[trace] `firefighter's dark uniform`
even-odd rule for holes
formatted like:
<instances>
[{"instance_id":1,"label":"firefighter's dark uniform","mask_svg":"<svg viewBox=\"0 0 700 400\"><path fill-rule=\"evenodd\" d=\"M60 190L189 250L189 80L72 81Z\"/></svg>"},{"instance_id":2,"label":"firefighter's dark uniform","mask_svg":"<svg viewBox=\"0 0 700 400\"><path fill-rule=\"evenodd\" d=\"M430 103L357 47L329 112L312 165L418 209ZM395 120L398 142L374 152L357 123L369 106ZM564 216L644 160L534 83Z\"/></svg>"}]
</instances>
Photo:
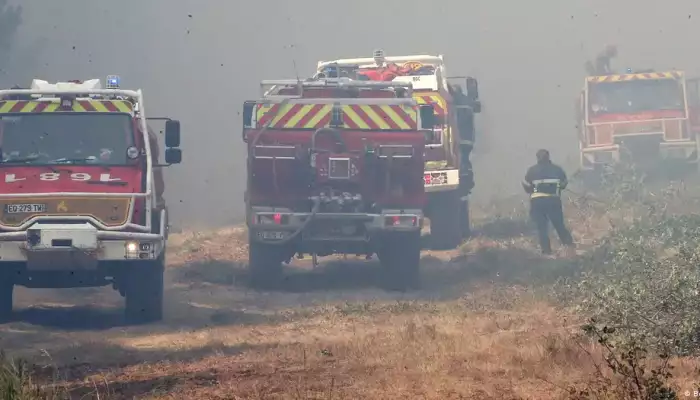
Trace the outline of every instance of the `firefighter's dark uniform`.
<instances>
[{"instance_id":1,"label":"firefighter's dark uniform","mask_svg":"<svg viewBox=\"0 0 700 400\"><path fill-rule=\"evenodd\" d=\"M531 200L530 214L537 226L541 249L544 254L552 254L551 246L548 231L548 224L550 220L564 246L573 247L573 239L565 224L560 193L567 186L568 182L566 175L562 168L550 161L547 155L544 159L540 159L538 152L538 163L528 169L523 184L524 189L530 194Z\"/></svg>"}]
</instances>

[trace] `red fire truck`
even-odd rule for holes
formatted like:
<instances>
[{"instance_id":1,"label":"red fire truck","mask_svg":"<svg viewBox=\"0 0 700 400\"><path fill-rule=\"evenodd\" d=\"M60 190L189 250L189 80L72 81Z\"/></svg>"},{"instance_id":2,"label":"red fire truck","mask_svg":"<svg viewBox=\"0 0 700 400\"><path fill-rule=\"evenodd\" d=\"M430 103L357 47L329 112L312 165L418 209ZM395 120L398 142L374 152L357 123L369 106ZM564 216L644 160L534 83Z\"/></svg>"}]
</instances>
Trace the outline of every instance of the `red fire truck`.
<instances>
[{"instance_id":1,"label":"red fire truck","mask_svg":"<svg viewBox=\"0 0 700 400\"><path fill-rule=\"evenodd\" d=\"M426 132L420 128L432 123L433 107L427 106L423 112L412 97L411 83L362 82L344 78L262 81L263 94L259 100L244 103L243 139L248 143L247 220L250 235L249 265L253 283L259 286L274 284L282 275L282 264L295 256L312 255L315 265L317 256L348 254L370 257L377 254L383 266L386 287L403 290L417 285L419 280L420 236L426 199L423 180L423 169Z\"/></svg>"},{"instance_id":2,"label":"red fire truck","mask_svg":"<svg viewBox=\"0 0 700 400\"><path fill-rule=\"evenodd\" d=\"M7 320L12 313L14 285L32 288L67 288L111 285L126 298L126 318L133 322L155 321L162 317L165 250L167 235L167 210L162 195L164 189L156 136L146 123L142 91L119 89L119 77L109 76L104 90L99 79L52 83L35 79L30 89L0 90L0 172L3 176L0 186L0 317ZM181 161L179 121L167 119L165 164L175 164Z\"/></svg>"},{"instance_id":3,"label":"red fire truck","mask_svg":"<svg viewBox=\"0 0 700 400\"><path fill-rule=\"evenodd\" d=\"M687 81L684 73L680 71L663 72L645 71L634 72L629 69L626 74L594 76L587 77L578 102L578 119L581 169L593 172L604 165L627 163L652 171L667 166L695 165L698 161L698 142L697 137L700 127L697 111L699 106L697 79Z\"/></svg>"}]
</instances>

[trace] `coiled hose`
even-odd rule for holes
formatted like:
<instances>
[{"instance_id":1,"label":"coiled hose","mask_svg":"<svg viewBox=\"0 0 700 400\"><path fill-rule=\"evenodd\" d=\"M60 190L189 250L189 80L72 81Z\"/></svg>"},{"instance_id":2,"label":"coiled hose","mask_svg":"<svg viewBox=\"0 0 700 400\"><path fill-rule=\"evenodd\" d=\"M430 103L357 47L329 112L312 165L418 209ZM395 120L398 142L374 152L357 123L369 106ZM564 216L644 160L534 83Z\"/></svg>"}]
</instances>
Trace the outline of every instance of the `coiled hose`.
<instances>
[{"instance_id":1,"label":"coiled hose","mask_svg":"<svg viewBox=\"0 0 700 400\"><path fill-rule=\"evenodd\" d=\"M310 215L295 232L283 239L273 242L269 242L269 244L282 245L287 244L305 230L312 220L314 219L320 208L320 199L313 199L314 203ZM247 218L253 218L252 205L250 199L251 188L253 176L252 162L252 158L249 156L247 160L247 181L246 190L247 194L246 199L246 204ZM269 128L284 106L289 103L290 99L285 99L279 103L279 106L275 114L261 129L250 144L251 149L254 151L255 147L262 136ZM316 134L323 128L318 129L312 137L312 148L314 147ZM247 224L252 225L253 221L249 220Z\"/></svg>"}]
</instances>

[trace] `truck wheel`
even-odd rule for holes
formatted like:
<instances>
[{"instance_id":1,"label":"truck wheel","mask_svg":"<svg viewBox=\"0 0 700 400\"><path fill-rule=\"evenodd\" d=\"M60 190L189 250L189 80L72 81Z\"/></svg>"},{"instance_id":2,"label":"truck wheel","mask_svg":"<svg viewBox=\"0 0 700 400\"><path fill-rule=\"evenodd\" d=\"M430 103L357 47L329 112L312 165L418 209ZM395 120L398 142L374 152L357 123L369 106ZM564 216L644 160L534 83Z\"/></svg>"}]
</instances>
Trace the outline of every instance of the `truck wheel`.
<instances>
[{"instance_id":1,"label":"truck wheel","mask_svg":"<svg viewBox=\"0 0 700 400\"><path fill-rule=\"evenodd\" d=\"M125 280L125 314L126 318L129 323L147 323L159 321L163 318L164 274L165 261L163 252L159 259L139 262L130 267Z\"/></svg>"},{"instance_id":2,"label":"truck wheel","mask_svg":"<svg viewBox=\"0 0 700 400\"><path fill-rule=\"evenodd\" d=\"M0 274L0 323L6 322L10 320L12 314L13 304L13 298L14 284L9 278L6 274Z\"/></svg>"},{"instance_id":3,"label":"truck wheel","mask_svg":"<svg viewBox=\"0 0 700 400\"><path fill-rule=\"evenodd\" d=\"M420 275L421 239L420 232L410 232L408 233L399 233L389 234L385 237L380 250L379 255L383 270L382 279L382 284L385 289L403 291L410 289L417 289L420 285Z\"/></svg>"},{"instance_id":4,"label":"truck wheel","mask_svg":"<svg viewBox=\"0 0 700 400\"><path fill-rule=\"evenodd\" d=\"M458 191L453 191L440 193L438 198L429 217L432 246L433 248L444 250L457 248L461 243L462 237L462 226L461 209L462 203Z\"/></svg>"},{"instance_id":5,"label":"truck wheel","mask_svg":"<svg viewBox=\"0 0 700 400\"><path fill-rule=\"evenodd\" d=\"M249 237L249 263L250 285L256 288L273 288L281 282L283 276L283 272L281 252L281 246L257 242L251 237Z\"/></svg>"},{"instance_id":6,"label":"truck wheel","mask_svg":"<svg viewBox=\"0 0 700 400\"><path fill-rule=\"evenodd\" d=\"M466 198L465 200L461 201L460 214L460 225L462 237L464 239L469 238L471 235L470 212L469 207L469 202Z\"/></svg>"}]
</instances>

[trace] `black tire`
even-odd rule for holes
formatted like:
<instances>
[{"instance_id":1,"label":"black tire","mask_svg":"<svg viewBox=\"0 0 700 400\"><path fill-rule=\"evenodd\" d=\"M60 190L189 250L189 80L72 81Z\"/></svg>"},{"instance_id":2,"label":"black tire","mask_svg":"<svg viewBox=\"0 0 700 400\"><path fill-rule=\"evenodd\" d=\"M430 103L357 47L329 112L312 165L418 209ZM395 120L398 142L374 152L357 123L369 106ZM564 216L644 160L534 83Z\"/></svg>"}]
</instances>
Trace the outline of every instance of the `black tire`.
<instances>
[{"instance_id":1,"label":"black tire","mask_svg":"<svg viewBox=\"0 0 700 400\"><path fill-rule=\"evenodd\" d=\"M125 279L125 316L128 323L139 324L161 321L163 317L164 279L165 260L163 254L158 260L148 261L142 261L130 266L129 270Z\"/></svg>"},{"instance_id":2,"label":"black tire","mask_svg":"<svg viewBox=\"0 0 700 400\"><path fill-rule=\"evenodd\" d=\"M439 193L433 208L429 217L430 223L431 242L433 248L438 249L445 250L457 248L462 243L461 209L462 203L457 190Z\"/></svg>"},{"instance_id":3,"label":"black tire","mask_svg":"<svg viewBox=\"0 0 700 400\"><path fill-rule=\"evenodd\" d=\"M420 232L411 232L407 233L399 233L387 234L383 241L379 252L379 256L382 266L382 285L386 290L399 291L403 291L411 289L418 289L420 286L420 269L421 247L421 239Z\"/></svg>"},{"instance_id":4,"label":"black tire","mask_svg":"<svg viewBox=\"0 0 700 400\"><path fill-rule=\"evenodd\" d=\"M13 305L13 298L14 284L5 274L0 274L0 323L4 323L10 320L12 315Z\"/></svg>"},{"instance_id":5,"label":"black tire","mask_svg":"<svg viewBox=\"0 0 700 400\"><path fill-rule=\"evenodd\" d=\"M264 289L276 288L281 283L283 276L282 258L281 254L282 246L257 242L254 238L249 236L249 249L248 253L250 281L250 285L255 288Z\"/></svg>"}]
</instances>

